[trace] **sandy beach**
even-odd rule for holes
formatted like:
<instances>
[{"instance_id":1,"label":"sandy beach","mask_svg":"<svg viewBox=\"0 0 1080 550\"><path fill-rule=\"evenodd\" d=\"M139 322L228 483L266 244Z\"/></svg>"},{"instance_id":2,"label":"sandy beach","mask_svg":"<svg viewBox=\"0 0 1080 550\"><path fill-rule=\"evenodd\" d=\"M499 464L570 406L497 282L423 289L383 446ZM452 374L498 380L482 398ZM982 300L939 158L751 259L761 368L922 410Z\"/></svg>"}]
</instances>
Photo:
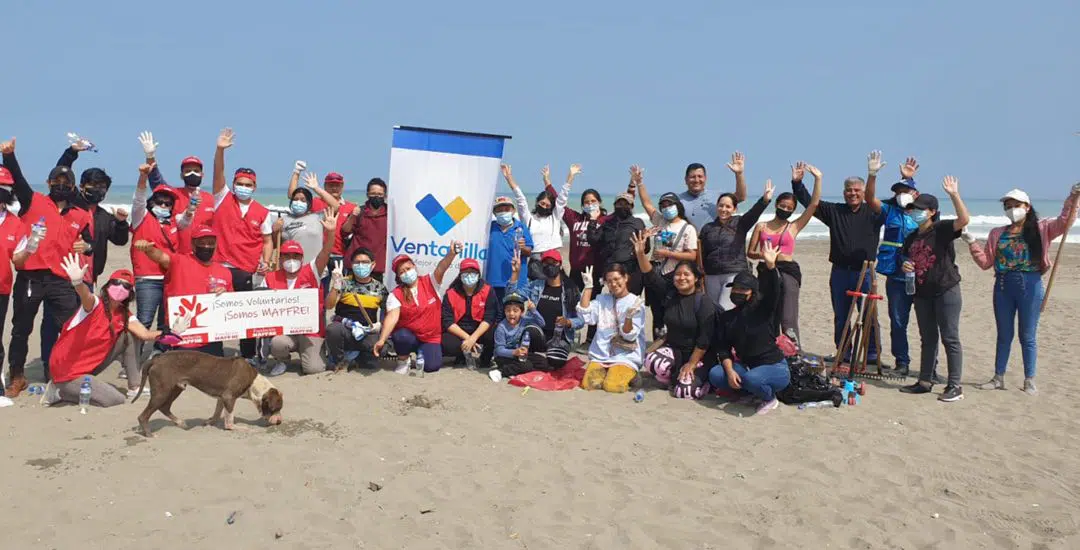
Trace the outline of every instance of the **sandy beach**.
<instances>
[{"instance_id":1,"label":"sandy beach","mask_svg":"<svg viewBox=\"0 0 1080 550\"><path fill-rule=\"evenodd\" d=\"M0 413L2 426L0 531L4 548L293 548L908 548L1080 548L1080 441L1080 420L1068 400L1080 390L1069 361L1080 314L1080 244L1067 250L1040 326L1040 396L1024 395L1018 344L1014 345L1006 391L980 391L974 387L992 376L995 332L991 299L992 273L979 271L958 241L963 293L964 401L939 403L935 395L911 396L898 393L899 382L871 382L860 406L801 410L788 406L756 419L749 408L715 399L698 402L676 400L654 387L638 405L629 394L530 391L492 382L482 373L450 369L418 379L388 372L281 376L273 381L285 393L284 425L272 428L252 424L239 433L197 426L183 431L157 415L152 423L159 437L150 440L134 432L144 401L80 415L76 406L44 408L26 394ZM815 353L830 354L832 313L828 303L827 241L800 241L796 254L804 273L801 322L805 348ZM177 401L174 411L194 427L212 414L213 401L192 388ZM37 334L33 335L28 376L41 381ZM248 423L259 415L252 403L238 403L238 418ZM129 263L126 249L112 248L109 270ZM913 313L909 334L915 356L919 346ZM104 376L122 385L116 364Z\"/></svg>"}]
</instances>

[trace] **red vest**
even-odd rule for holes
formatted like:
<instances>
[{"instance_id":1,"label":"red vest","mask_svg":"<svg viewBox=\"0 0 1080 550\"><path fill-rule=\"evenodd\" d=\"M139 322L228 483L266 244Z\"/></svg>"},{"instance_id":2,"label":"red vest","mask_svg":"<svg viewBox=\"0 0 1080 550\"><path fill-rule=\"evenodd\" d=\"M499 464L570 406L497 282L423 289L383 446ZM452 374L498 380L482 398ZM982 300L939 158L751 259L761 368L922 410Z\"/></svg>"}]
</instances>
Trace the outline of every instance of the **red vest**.
<instances>
[{"instance_id":1,"label":"red vest","mask_svg":"<svg viewBox=\"0 0 1080 550\"><path fill-rule=\"evenodd\" d=\"M349 250L349 257L356 248L367 248L375 255L373 271L382 272L390 271L386 263L387 233L387 209L385 208L377 214L372 212L368 205L358 206L360 213L354 226L352 243Z\"/></svg>"},{"instance_id":2,"label":"red vest","mask_svg":"<svg viewBox=\"0 0 1080 550\"><path fill-rule=\"evenodd\" d=\"M19 214L27 228L44 217L47 230L45 238L39 245L37 252L29 256L24 264L23 271L34 271L47 270L67 281L68 276L61 267L62 258L72 252L72 248L82 231L90 221L90 215L80 208L70 208L66 214L61 215L55 203L46 195L34 192L29 209ZM89 265L88 277L92 277L93 266L89 256L80 255L80 264Z\"/></svg>"},{"instance_id":3,"label":"red vest","mask_svg":"<svg viewBox=\"0 0 1080 550\"><path fill-rule=\"evenodd\" d=\"M205 191L197 190L200 200L199 205L195 211L191 225L184 229L178 229L178 242L177 251L183 254L191 253L193 251L191 243L191 231L195 228L203 225L212 226L213 222L215 201L213 195ZM174 213L182 213L186 211L190 201L190 194L186 187L173 187L178 197L174 207Z\"/></svg>"},{"instance_id":4,"label":"red vest","mask_svg":"<svg viewBox=\"0 0 1080 550\"><path fill-rule=\"evenodd\" d=\"M485 311L487 301L491 292L491 285L484 284L478 291L473 294L471 304L471 317L478 323L483 322ZM446 300L449 302L453 312L455 322L459 321L463 318L465 313L466 299L465 295L460 292L455 288L452 288L446 292Z\"/></svg>"},{"instance_id":5,"label":"red vest","mask_svg":"<svg viewBox=\"0 0 1080 550\"><path fill-rule=\"evenodd\" d=\"M251 201L246 215L242 216L238 199L230 191L214 214L213 223L217 233L217 249L215 260L223 263L227 263L246 272L252 273L256 272L262 251L263 241L261 226L269 211L255 200Z\"/></svg>"},{"instance_id":6,"label":"red vest","mask_svg":"<svg viewBox=\"0 0 1080 550\"><path fill-rule=\"evenodd\" d=\"M97 298L94 308L85 319L73 328L69 328L74 316L65 323L53 348L49 364L50 373L55 383L67 382L89 374L105 360L115 344L123 333L126 319L130 314L121 310L112 316L113 331L110 333L108 316L102 301Z\"/></svg>"},{"instance_id":7,"label":"red vest","mask_svg":"<svg viewBox=\"0 0 1080 550\"><path fill-rule=\"evenodd\" d=\"M302 266L297 274L293 289L319 289L321 281L310 263ZM286 274L283 269L278 269L266 275L265 281L268 289L273 290L285 290L289 289ZM325 312L324 294L319 292L318 306L319 332L315 334L309 334L309 336L323 337L325 329Z\"/></svg>"},{"instance_id":8,"label":"red vest","mask_svg":"<svg viewBox=\"0 0 1080 550\"><path fill-rule=\"evenodd\" d=\"M130 254L133 271L136 277L161 276L165 274L164 270L144 253L136 249L134 243L141 240L152 242L158 249L172 257L180 255L178 243L179 236L176 224L162 225L156 217L147 212L138 226L131 229L133 235L130 250Z\"/></svg>"},{"instance_id":9,"label":"red vest","mask_svg":"<svg viewBox=\"0 0 1080 550\"><path fill-rule=\"evenodd\" d=\"M15 215L9 211L0 225L0 295L7 296L11 294L13 281L12 266L11 262L14 250L22 238L26 233L24 223Z\"/></svg>"},{"instance_id":10,"label":"red vest","mask_svg":"<svg viewBox=\"0 0 1080 550\"><path fill-rule=\"evenodd\" d=\"M233 291L231 271L219 263L213 262L208 266L201 263L190 254L170 254L170 264L164 280L164 294L166 307L168 312L178 312L181 306L172 298L176 297L212 293L217 287L223 287L228 291ZM179 347L200 347L199 343L187 344Z\"/></svg>"},{"instance_id":11,"label":"red vest","mask_svg":"<svg viewBox=\"0 0 1080 550\"><path fill-rule=\"evenodd\" d=\"M442 334L441 325L441 302L433 282L431 275L423 275L419 279L414 291L417 299L416 303L405 299L403 287L398 287L392 292L401 304L398 322L395 327L410 329L421 343L440 343Z\"/></svg>"}]
</instances>

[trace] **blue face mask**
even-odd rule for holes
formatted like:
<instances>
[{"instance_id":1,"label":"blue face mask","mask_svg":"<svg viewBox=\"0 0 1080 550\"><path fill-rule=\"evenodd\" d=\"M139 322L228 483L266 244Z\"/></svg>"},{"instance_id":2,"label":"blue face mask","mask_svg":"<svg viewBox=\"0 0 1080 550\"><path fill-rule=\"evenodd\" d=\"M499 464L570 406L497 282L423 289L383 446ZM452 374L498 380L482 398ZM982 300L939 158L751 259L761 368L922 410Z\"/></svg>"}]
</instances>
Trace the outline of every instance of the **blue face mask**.
<instances>
[{"instance_id":1,"label":"blue face mask","mask_svg":"<svg viewBox=\"0 0 1080 550\"><path fill-rule=\"evenodd\" d=\"M478 273L463 273L461 277L462 282L466 287L473 288L477 285L480 277Z\"/></svg>"},{"instance_id":2,"label":"blue face mask","mask_svg":"<svg viewBox=\"0 0 1080 550\"><path fill-rule=\"evenodd\" d=\"M416 283L418 276L415 269L408 269L405 273L401 274L400 278L402 283L406 285L410 286Z\"/></svg>"},{"instance_id":3,"label":"blue face mask","mask_svg":"<svg viewBox=\"0 0 1080 550\"><path fill-rule=\"evenodd\" d=\"M355 277L362 279L369 277L372 271L372 263L357 263L352 266L352 270Z\"/></svg>"},{"instance_id":4,"label":"blue face mask","mask_svg":"<svg viewBox=\"0 0 1080 550\"><path fill-rule=\"evenodd\" d=\"M926 221L929 217L929 213L925 210L914 210L908 214L916 224L920 225Z\"/></svg>"},{"instance_id":5,"label":"blue face mask","mask_svg":"<svg viewBox=\"0 0 1080 550\"><path fill-rule=\"evenodd\" d=\"M583 206L583 211L586 213L591 214L599 210L599 205L597 204L588 204Z\"/></svg>"},{"instance_id":6,"label":"blue face mask","mask_svg":"<svg viewBox=\"0 0 1080 550\"><path fill-rule=\"evenodd\" d=\"M495 214L496 221L500 226L507 227L513 223L513 212L501 212Z\"/></svg>"},{"instance_id":7,"label":"blue face mask","mask_svg":"<svg viewBox=\"0 0 1080 550\"><path fill-rule=\"evenodd\" d=\"M308 208L308 204L306 202L293 200L290 204L290 210L292 214L298 216L303 214L307 212Z\"/></svg>"},{"instance_id":8,"label":"blue face mask","mask_svg":"<svg viewBox=\"0 0 1080 550\"><path fill-rule=\"evenodd\" d=\"M154 206L151 210L153 214L157 219L161 220L165 220L171 218L171 210L168 208L160 206Z\"/></svg>"},{"instance_id":9,"label":"blue face mask","mask_svg":"<svg viewBox=\"0 0 1080 550\"><path fill-rule=\"evenodd\" d=\"M233 190L233 194L240 200L248 200L253 196L254 190L253 188L247 187L238 186L234 185Z\"/></svg>"},{"instance_id":10,"label":"blue face mask","mask_svg":"<svg viewBox=\"0 0 1080 550\"><path fill-rule=\"evenodd\" d=\"M678 214L678 210L676 206L669 206L661 209L661 212L665 220L670 222L676 218Z\"/></svg>"}]
</instances>

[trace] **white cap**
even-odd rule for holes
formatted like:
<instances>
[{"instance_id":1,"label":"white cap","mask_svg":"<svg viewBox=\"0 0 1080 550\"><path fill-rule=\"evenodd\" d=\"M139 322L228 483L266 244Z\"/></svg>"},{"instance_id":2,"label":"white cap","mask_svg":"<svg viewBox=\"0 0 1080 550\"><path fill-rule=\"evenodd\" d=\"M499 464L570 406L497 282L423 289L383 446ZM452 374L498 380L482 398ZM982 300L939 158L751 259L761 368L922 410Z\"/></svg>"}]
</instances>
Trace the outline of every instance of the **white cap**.
<instances>
[{"instance_id":1,"label":"white cap","mask_svg":"<svg viewBox=\"0 0 1080 550\"><path fill-rule=\"evenodd\" d=\"M1019 189L1012 189L999 199L1003 202L1010 199L1027 204L1031 204L1028 194L1023 191Z\"/></svg>"}]
</instances>

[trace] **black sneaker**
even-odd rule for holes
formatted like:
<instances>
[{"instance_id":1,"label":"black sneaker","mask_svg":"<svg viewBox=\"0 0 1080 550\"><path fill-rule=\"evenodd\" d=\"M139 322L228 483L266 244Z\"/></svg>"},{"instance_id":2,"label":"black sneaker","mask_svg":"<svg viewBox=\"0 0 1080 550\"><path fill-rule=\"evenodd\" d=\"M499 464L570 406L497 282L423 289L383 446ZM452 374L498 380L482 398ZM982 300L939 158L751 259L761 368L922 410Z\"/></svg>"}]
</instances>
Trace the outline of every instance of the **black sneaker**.
<instances>
[{"instance_id":1,"label":"black sneaker","mask_svg":"<svg viewBox=\"0 0 1080 550\"><path fill-rule=\"evenodd\" d=\"M946 387L944 392L939 396L938 401L951 402L962 400L964 396L963 395L962 386L950 385Z\"/></svg>"},{"instance_id":2,"label":"black sneaker","mask_svg":"<svg viewBox=\"0 0 1080 550\"><path fill-rule=\"evenodd\" d=\"M936 384L947 384L947 380L935 372L933 375L933 383Z\"/></svg>"},{"instance_id":3,"label":"black sneaker","mask_svg":"<svg viewBox=\"0 0 1080 550\"><path fill-rule=\"evenodd\" d=\"M916 383L908 386L904 386L898 389L900 392L910 394L923 394L932 392L932 387L923 384L917 381Z\"/></svg>"},{"instance_id":4,"label":"black sneaker","mask_svg":"<svg viewBox=\"0 0 1080 550\"><path fill-rule=\"evenodd\" d=\"M909 365L903 364L896 367L891 374L897 377L901 377L905 378L909 376L910 372Z\"/></svg>"}]
</instances>

